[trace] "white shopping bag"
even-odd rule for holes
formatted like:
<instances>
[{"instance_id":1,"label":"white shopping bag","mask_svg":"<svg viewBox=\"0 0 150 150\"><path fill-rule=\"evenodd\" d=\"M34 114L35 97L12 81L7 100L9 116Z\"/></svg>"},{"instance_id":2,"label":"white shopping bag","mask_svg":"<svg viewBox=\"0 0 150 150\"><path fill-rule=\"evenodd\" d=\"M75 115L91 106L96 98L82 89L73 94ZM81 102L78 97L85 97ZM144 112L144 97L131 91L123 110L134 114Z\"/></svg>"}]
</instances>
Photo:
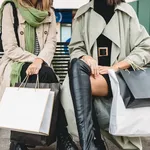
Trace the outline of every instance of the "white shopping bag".
<instances>
[{"instance_id":1,"label":"white shopping bag","mask_svg":"<svg viewBox=\"0 0 150 150\"><path fill-rule=\"evenodd\" d=\"M136 108L126 108L124 104L123 100L120 94L119 82L118 81L115 73L113 70L109 70L109 75L111 83L113 98L111 110L110 121L109 131L112 135L121 136L136 137L140 136L143 137L150 136L150 107Z\"/></svg>"},{"instance_id":2,"label":"white shopping bag","mask_svg":"<svg viewBox=\"0 0 150 150\"><path fill-rule=\"evenodd\" d=\"M18 131L35 134L44 135L48 135L49 133L51 120L53 108L54 98L54 92L49 89L43 89L27 88L7 87L3 95L2 99L0 103L0 127L3 128L7 128Z\"/></svg>"}]
</instances>

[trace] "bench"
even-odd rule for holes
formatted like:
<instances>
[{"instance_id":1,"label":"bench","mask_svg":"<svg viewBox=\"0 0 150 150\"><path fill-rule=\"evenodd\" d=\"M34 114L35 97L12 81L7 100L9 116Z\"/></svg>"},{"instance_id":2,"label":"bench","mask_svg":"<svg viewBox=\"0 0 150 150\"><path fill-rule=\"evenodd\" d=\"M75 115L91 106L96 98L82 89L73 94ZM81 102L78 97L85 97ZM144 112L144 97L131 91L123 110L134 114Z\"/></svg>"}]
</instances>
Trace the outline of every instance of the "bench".
<instances>
[{"instance_id":1,"label":"bench","mask_svg":"<svg viewBox=\"0 0 150 150\"><path fill-rule=\"evenodd\" d=\"M0 52L0 59L3 55L3 52Z\"/></svg>"},{"instance_id":2,"label":"bench","mask_svg":"<svg viewBox=\"0 0 150 150\"><path fill-rule=\"evenodd\" d=\"M60 83L62 83L63 82L65 77L68 72L68 63L70 60L70 56L68 48L69 43L63 42L58 42L57 45L55 54L52 62L56 75L58 75L60 79Z\"/></svg>"}]
</instances>

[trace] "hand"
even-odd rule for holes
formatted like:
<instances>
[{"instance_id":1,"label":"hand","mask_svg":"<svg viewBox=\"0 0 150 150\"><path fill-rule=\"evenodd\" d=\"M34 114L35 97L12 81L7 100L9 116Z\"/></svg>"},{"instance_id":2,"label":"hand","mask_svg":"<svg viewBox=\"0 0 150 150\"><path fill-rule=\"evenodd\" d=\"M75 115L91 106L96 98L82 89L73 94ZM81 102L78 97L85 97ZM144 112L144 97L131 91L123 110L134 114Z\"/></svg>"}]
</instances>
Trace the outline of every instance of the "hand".
<instances>
[{"instance_id":1,"label":"hand","mask_svg":"<svg viewBox=\"0 0 150 150\"><path fill-rule=\"evenodd\" d=\"M84 56L83 56L81 60L82 60L91 68L91 72L94 77L98 76L99 74L99 70L97 61L90 56L86 56L88 55Z\"/></svg>"},{"instance_id":2,"label":"hand","mask_svg":"<svg viewBox=\"0 0 150 150\"><path fill-rule=\"evenodd\" d=\"M30 75L37 74L38 74L40 69L41 69L43 61L42 59L38 58L37 57L31 65L30 64L26 71L26 74L30 76Z\"/></svg>"},{"instance_id":3,"label":"hand","mask_svg":"<svg viewBox=\"0 0 150 150\"><path fill-rule=\"evenodd\" d=\"M99 74L108 74L108 71L109 69L113 69L115 72L119 70L120 69L116 66L108 67L110 66L99 66Z\"/></svg>"}]
</instances>

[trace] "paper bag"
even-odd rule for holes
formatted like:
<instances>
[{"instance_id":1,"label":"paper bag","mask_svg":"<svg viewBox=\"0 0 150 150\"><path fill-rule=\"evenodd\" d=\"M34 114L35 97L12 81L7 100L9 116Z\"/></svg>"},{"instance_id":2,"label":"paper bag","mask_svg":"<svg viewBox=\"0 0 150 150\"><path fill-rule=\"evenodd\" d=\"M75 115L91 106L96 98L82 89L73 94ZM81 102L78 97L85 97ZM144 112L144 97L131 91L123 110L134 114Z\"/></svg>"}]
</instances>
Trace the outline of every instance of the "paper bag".
<instances>
[{"instance_id":1,"label":"paper bag","mask_svg":"<svg viewBox=\"0 0 150 150\"><path fill-rule=\"evenodd\" d=\"M150 136L150 130L149 126L150 122L150 117L149 113L150 111L150 107L132 108L126 108L123 101L122 97L120 93L120 89L118 80L114 71L113 70L109 70L109 75L111 83L112 90L113 96L111 111L110 116L110 120L109 131L112 135L119 136L136 137L140 136L141 137L145 137Z\"/></svg>"},{"instance_id":2,"label":"paper bag","mask_svg":"<svg viewBox=\"0 0 150 150\"><path fill-rule=\"evenodd\" d=\"M45 89L25 88L11 87L7 87L3 95L2 99L0 103L0 127L3 128L8 128L16 131L20 131L22 132L35 134L42 135L48 135L50 127L52 114L53 110L54 96L54 92L49 89Z\"/></svg>"}]
</instances>

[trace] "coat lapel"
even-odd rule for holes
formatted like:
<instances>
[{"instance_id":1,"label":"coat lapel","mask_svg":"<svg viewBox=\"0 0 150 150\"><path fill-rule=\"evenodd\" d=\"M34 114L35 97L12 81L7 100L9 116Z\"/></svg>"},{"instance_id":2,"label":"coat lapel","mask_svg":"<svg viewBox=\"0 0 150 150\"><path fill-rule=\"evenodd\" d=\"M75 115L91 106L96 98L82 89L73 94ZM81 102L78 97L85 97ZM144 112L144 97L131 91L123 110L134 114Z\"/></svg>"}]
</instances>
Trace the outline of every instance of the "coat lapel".
<instances>
[{"instance_id":1,"label":"coat lapel","mask_svg":"<svg viewBox=\"0 0 150 150\"><path fill-rule=\"evenodd\" d=\"M90 16L89 20L89 24L88 29L89 33L88 31L89 36L88 34L89 42L89 49L91 50L92 47L96 40L103 31L106 25L105 21L102 16L101 16L98 14L92 9L91 8L91 12L89 18Z\"/></svg>"},{"instance_id":2,"label":"coat lapel","mask_svg":"<svg viewBox=\"0 0 150 150\"><path fill-rule=\"evenodd\" d=\"M121 45L120 39L121 41L120 33L120 29L119 29L120 27L118 18L118 14L116 11L115 13L111 19L110 21L105 28L103 32L103 36L104 35L112 41L112 45L111 56L111 66L115 61L116 59L117 61L117 58L120 53L120 43Z\"/></svg>"},{"instance_id":3,"label":"coat lapel","mask_svg":"<svg viewBox=\"0 0 150 150\"><path fill-rule=\"evenodd\" d=\"M119 47L120 47L120 37L119 28L119 24L117 12L115 12L115 13L108 24L106 26L103 32L103 36L104 35L108 38Z\"/></svg>"},{"instance_id":4,"label":"coat lapel","mask_svg":"<svg viewBox=\"0 0 150 150\"><path fill-rule=\"evenodd\" d=\"M42 24L41 26L36 28L36 32L38 40L40 47L41 50L43 47L43 42L44 44L43 39L44 34L43 36L44 28Z\"/></svg>"},{"instance_id":5,"label":"coat lapel","mask_svg":"<svg viewBox=\"0 0 150 150\"><path fill-rule=\"evenodd\" d=\"M50 26L50 24L52 21L52 17L51 16L47 16L43 22L43 25L40 26L36 28L36 32L38 39L40 47L40 49L43 49L43 46L46 41L48 34Z\"/></svg>"}]
</instances>

